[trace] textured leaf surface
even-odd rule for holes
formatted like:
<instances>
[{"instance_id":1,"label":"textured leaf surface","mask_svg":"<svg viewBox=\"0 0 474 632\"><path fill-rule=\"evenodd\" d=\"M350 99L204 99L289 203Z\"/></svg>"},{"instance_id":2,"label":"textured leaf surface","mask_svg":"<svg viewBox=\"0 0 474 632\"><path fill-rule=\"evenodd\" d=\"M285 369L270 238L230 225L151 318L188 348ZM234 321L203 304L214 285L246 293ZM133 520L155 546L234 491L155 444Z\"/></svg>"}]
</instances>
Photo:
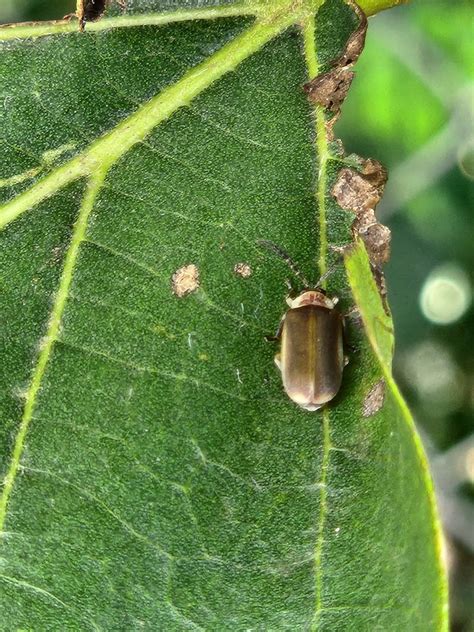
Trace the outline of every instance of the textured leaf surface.
<instances>
[{"instance_id":1,"label":"textured leaf surface","mask_svg":"<svg viewBox=\"0 0 474 632\"><path fill-rule=\"evenodd\" d=\"M390 377L391 333L361 245L346 256L347 280L341 265L327 285L349 307L351 288L365 327L351 326L352 355L339 396L323 413L302 412L285 397L265 335L274 331L284 310L286 264L256 246L257 239L269 239L287 249L314 283L333 247L350 241L351 214L337 207L330 192L342 162L331 158L319 111L316 142L314 115L300 86L318 70L314 49L324 62L337 56L354 25L355 15L339 0L328 0L319 11L314 32L311 6L290 10L283 2L256 21L247 15L108 30L103 20L94 31L15 40L3 28L0 190L2 335L0 451L3 476L0 596L4 629L187 630L442 630L446 625L444 577L440 568L438 534L430 481L410 417ZM200 288L180 299L170 291L173 272L191 262L199 268ZM375 415L363 417L367 394L383 378L386 384L384 405ZM253 274L245 280L232 271L237 263L249 263Z\"/></svg>"}]
</instances>

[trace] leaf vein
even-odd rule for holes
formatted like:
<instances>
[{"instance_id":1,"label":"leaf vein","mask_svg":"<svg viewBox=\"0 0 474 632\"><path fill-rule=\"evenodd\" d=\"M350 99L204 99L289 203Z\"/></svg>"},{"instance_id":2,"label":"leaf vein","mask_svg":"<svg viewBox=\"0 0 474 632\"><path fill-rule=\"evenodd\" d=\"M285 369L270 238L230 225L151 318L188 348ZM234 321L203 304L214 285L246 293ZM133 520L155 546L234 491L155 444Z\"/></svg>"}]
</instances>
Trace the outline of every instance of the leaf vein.
<instances>
[{"instance_id":1,"label":"leaf vein","mask_svg":"<svg viewBox=\"0 0 474 632\"><path fill-rule=\"evenodd\" d=\"M161 370L155 367L145 366L139 365L132 362L128 362L120 358L115 357L104 351L93 349L89 347L74 343L63 338L57 340L57 343L75 350L92 356L96 356L128 369L132 369L138 372L154 374L163 377L179 382L187 382L194 385L198 388L203 387L218 393L225 395L230 398L242 401L249 401L245 397L220 388L208 382L205 382L197 378L181 373L175 373Z\"/></svg>"},{"instance_id":2,"label":"leaf vein","mask_svg":"<svg viewBox=\"0 0 474 632\"><path fill-rule=\"evenodd\" d=\"M151 548L155 550L167 559L172 559L174 556L154 542L148 536L136 530L134 526L118 514L104 501L91 492L53 472L28 466L22 466L23 471L39 474L52 478L60 483L72 488L76 490L79 494L84 496L95 504L114 519L127 532L137 539L144 542Z\"/></svg>"},{"instance_id":3,"label":"leaf vein","mask_svg":"<svg viewBox=\"0 0 474 632\"><path fill-rule=\"evenodd\" d=\"M73 274L81 243L85 237L88 219L93 207L99 189L105 177L106 171L102 168L90 181L76 222L73 231L69 247L66 255L63 269L57 292L50 315L49 321L41 350L38 354L27 393L23 413L14 445L10 464L5 477L4 484L0 500L0 532L4 528L8 503L19 467L29 426L41 387L42 381L53 350L54 343L57 341L61 322L72 280Z\"/></svg>"},{"instance_id":4,"label":"leaf vein","mask_svg":"<svg viewBox=\"0 0 474 632\"><path fill-rule=\"evenodd\" d=\"M242 4L235 4L230 6L212 7L206 7L190 10L183 10L171 12L163 12L126 15L104 18L96 22L89 22L86 29L89 33L107 30L114 28L121 28L143 26L160 26L172 23L194 20L206 20L229 17L250 16L256 15L259 11L246 2ZM34 37L34 38L58 34L72 34L77 36L78 27L77 22L69 20L60 20L49 22L28 23L3 26L0 30L0 41L6 41Z\"/></svg>"},{"instance_id":5,"label":"leaf vein","mask_svg":"<svg viewBox=\"0 0 474 632\"><path fill-rule=\"evenodd\" d=\"M56 604L73 613L77 616L78 612L76 608L66 603L49 591L24 580L9 576L4 574L0 574L0 580L12 585L18 588L33 592L49 599ZM93 630L100 631L101 629L92 619L88 617L87 620ZM84 616L80 618L84 620Z\"/></svg>"}]
</instances>

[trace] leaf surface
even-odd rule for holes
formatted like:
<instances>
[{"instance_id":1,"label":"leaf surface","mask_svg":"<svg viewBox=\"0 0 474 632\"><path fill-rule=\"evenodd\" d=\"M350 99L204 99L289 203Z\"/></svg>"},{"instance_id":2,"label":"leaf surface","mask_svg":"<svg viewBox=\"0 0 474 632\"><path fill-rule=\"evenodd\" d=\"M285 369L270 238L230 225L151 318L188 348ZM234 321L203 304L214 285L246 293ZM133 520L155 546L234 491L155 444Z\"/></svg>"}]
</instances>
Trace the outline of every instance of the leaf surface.
<instances>
[{"instance_id":1,"label":"leaf surface","mask_svg":"<svg viewBox=\"0 0 474 632\"><path fill-rule=\"evenodd\" d=\"M85 32L13 39L11 27L2 29L2 96L1 248L2 344L0 453L4 484L0 510L2 528L0 585L3 620L7 629L180 630L442 630L446 627L445 582L439 559L439 534L429 475L409 414L390 376L391 323L383 309L362 244L346 255L347 279L341 262L327 285L346 308L356 301L363 323L349 327L353 352L339 395L323 412L309 413L294 406L284 394L265 335L274 332L284 311L286 264L256 243L265 238L287 249L313 283L335 257L330 248L351 241L352 213L338 208L330 192L343 163L326 138L322 111L313 112L301 86L340 51L357 21L342 0L327 0L313 19L319 4L266 3L255 19L233 4L211 9L218 17L199 5L190 21L168 14L161 23L110 29L106 18ZM180 299L172 293L172 274L190 263L199 269L199 289ZM367 417L367 395L384 379L384 406ZM248 279L233 272L239 262L251 266ZM137 16L165 5L141 2Z\"/></svg>"}]
</instances>

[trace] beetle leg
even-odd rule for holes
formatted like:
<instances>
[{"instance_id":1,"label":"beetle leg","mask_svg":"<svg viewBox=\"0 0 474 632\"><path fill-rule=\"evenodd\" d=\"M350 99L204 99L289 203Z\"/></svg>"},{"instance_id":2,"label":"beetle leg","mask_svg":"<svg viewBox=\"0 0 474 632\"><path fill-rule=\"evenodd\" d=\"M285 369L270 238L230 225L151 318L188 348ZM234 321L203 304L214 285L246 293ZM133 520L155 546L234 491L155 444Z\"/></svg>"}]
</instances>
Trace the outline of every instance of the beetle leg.
<instances>
[{"instance_id":1,"label":"beetle leg","mask_svg":"<svg viewBox=\"0 0 474 632\"><path fill-rule=\"evenodd\" d=\"M284 317L283 317L280 322L278 327L277 330L273 336L265 336L266 341L269 342L275 342L280 340L282 329L283 327Z\"/></svg>"},{"instance_id":2,"label":"beetle leg","mask_svg":"<svg viewBox=\"0 0 474 632\"><path fill-rule=\"evenodd\" d=\"M349 356L345 355L344 354L343 361L343 365L344 367L348 365L350 360L349 361Z\"/></svg>"},{"instance_id":3,"label":"beetle leg","mask_svg":"<svg viewBox=\"0 0 474 632\"><path fill-rule=\"evenodd\" d=\"M281 354L279 353L277 353L274 358L274 361L279 370L281 371Z\"/></svg>"},{"instance_id":4,"label":"beetle leg","mask_svg":"<svg viewBox=\"0 0 474 632\"><path fill-rule=\"evenodd\" d=\"M343 314L344 319L352 318L356 319L360 319L360 311L357 306L352 306L347 312Z\"/></svg>"},{"instance_id":5,"label":"beetle leg","mask_svg":"<svg viewBox=\"0 0 474 632\"><path fill-rule=\"evenodd\" d=\"M344 349L346 349L352 353L356 352L357 351L356 347L349 342L348 337L348 328L346 322L346 316L343 316L342 335L343 333L343 343ZM348 356L344 356L344 367L345 365L346 367L349 362L349 358Z\"/></svg>"}]
</instances>

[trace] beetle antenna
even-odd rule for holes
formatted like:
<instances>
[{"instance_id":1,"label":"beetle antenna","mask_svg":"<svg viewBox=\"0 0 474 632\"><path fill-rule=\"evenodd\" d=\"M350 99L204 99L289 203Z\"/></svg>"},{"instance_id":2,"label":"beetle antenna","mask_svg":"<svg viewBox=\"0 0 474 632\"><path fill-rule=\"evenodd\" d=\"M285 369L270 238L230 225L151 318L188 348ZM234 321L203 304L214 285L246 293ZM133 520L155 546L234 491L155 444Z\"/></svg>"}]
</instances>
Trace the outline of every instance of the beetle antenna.
<instances>
[{"instance_id":1,"label":"beetle antenna","mask_svg":"<svg viewBox=\"0 0 474 632\"><path fill-rule=\"evenodd\" d=\"M310 285L305 277L299 268L287 252L271 241L261 239L263 240L257 240L257 244L261 246L265 247L270 250L276 254L285 261L296 277L300 279L305 287L309 289Z\"/></svg>"},{"instance_id":2,"label":"beetle antenna","mask_svg":"<svg viewBox=\"0 0 474 632\"><path fill-rule=\"evenodd\" d=\"M337 267L337 265L332 265L327 269L325 273L321 275L316 284L316 287L321 287L321 284L330 276L334 273Z\"/></svg>"}]
</instances>

